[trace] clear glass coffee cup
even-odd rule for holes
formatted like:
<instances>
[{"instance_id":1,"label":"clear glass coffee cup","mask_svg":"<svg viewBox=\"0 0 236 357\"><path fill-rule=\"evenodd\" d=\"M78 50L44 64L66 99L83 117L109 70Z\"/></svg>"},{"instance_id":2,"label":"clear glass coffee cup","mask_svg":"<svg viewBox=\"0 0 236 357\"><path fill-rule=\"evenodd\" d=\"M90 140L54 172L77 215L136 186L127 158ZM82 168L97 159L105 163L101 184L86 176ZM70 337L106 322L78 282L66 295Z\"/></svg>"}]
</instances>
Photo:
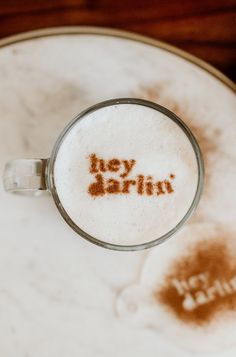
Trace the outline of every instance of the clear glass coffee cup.
<instances>
[{"instance_id":1,"label":"clear glass coffee cup","mask_svg":"<svg viewBox=\"0 0 236 357\"><path fill-rule=\"evenodd\" d=\"M197 207L203 190L204 180L204 164L200 148L193 134L184 122L169 110L155 103L141 99L127 98L118 98L99 103L85 110L75 117L65 128L56 142L49 158L43 159L20 159L11 161L6 164L3 176L3 184L6 191L20 193L36 193L46 191L50 192L58 210L65 221L78 235L93 243L105 248L124 251L139 250L152 247L163 242L172 236L185 224Z\"/></svg>"}]
</instances>

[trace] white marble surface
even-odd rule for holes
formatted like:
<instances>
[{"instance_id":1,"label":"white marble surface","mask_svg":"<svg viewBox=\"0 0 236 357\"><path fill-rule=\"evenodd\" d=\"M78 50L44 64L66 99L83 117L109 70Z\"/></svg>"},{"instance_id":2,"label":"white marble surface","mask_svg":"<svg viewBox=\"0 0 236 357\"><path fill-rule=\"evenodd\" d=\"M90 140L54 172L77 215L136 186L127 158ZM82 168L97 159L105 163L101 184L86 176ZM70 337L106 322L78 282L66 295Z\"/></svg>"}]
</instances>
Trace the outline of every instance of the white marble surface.
<instances>
[{"instance_id":1,"label":"white marble surface","mask_svg":"<svg viewBox=\"0 0 236 357\"><path fill-rule=\"evenodd\" d=\"M204 220L215 220L222 224L234 226L236 213L234 182L236 169L236 122L235 118L236 106L235 96L231 90L203 70L172 54L154 47L123 39L91 35L67 35L35 39L0 48L0 166L1 172L7 160L19 157L48 157L55 140L64 126L81 110L95 103L109 98L130 96L146 98L157 102L174 111L191 126L204 151L207 179L205 192L197 213L192 219L192 223ZM48 195L35 198L14 196L5 193L1 186L0 197L1 217L0 254L0 355L4 357L48 357L81 356L85 357L102 356L159 356L172 357L193 355L188 347L174 342L165 331L139 319L135 323L131 323L116 309L123 290L138 283L146 257L158 251L158 247L150 251L124 253L109 251L95 246L79 237L63 222L52 201ZM231 347L214 353L218 356L235 356L236 350ZM208 351L200 355L209 356Z\"/></svg>"}]
</instances>

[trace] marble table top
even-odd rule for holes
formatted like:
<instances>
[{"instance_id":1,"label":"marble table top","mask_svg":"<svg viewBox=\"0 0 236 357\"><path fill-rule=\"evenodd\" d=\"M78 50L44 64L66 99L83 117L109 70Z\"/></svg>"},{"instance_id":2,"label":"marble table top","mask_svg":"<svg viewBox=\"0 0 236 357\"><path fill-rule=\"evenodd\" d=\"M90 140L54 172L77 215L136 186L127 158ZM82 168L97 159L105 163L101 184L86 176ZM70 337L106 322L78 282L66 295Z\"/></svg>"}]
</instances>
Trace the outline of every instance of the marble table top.
<instances>
[{"instance_id":1,"label":"marble table top","mask_svg":"<svg viewBox=\"0 0 236 357\"><path fill-rule=\"evenodd\" d=\"M234 232L236 211L234 183L231 178L236 176L236 103L234 91L203 68L165 49L130 39L99 34L79 33L34 38L0 47L0 167L2 172L6 161L14 158L49 157L53 145L60 132L69 121L83 109L100 101L117 97L135 97L149 99L167 107L178 115L189 125L199 142L203 152L206 168L206 181L205 190L198 210L184 230L162 246L145 251L133 252L120 252L103 249L82 239L67 226L59 215L49 194L33 198L7 194L0 188L1 225L0 244L0 355L4 357L52 357L145 356L186 357L201 350L201 356L209 356L209 350L214 350L216 356L235 356L236 352L236 313L232 311L234 318L222 331L220 323L216 330L201 328L193 329L176 320L151 298L152 286L158 286L165 259L172 259L178 251L175 247L185 234L191 235L191 230L209 222L229 228Z\"/></svg>"}]
</instances>

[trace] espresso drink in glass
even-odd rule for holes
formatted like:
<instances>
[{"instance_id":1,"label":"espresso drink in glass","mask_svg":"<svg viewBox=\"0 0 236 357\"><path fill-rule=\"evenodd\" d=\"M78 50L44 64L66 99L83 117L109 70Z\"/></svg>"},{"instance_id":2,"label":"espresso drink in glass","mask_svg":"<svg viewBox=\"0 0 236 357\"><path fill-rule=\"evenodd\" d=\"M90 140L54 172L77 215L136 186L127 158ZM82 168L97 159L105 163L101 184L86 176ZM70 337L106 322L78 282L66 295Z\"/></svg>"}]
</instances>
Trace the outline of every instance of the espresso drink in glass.
<instances>
[{"instance_id":1,"label":"espresso drink in glass","mask_svg":"<svg viewBox=\"0 0 236 357\"><path fill-rule=\"evenodd\" d=\"M4 177L5 190L14 191L33 189L46 189L51 192L56 205L65 221L81 236L102 247L121 250L135 250L150 247L163 241L175 233L188 219L198 204L203 185L203 161L199 147L193 135L184 123L176 115L165 108L154 103L139 99L124 98L111 100L97 104L78 115L64 130L57 141L49 159L37 161L38 173L34 167L36 160L31 160L32 170L27 174L32 181L34 175L40 180L41 186L37 183L35 188L24 182L24 168L29 160L21 160L8 163Z\"/></svg>"}]
</instances>

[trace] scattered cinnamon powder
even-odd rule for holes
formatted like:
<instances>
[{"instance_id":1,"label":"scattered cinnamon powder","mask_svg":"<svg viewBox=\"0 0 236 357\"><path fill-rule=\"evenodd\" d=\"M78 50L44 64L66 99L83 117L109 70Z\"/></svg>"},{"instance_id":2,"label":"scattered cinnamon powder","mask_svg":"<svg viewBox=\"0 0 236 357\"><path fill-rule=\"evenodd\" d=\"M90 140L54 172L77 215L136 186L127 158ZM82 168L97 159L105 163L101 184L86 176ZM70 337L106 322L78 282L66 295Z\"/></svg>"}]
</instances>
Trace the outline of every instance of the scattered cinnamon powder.
<instances>
[{"instance_id":1,"label":"scattered cinnamon powder","mask_svg":"<svg viewBox=\"0 0 236 357\"><path fill-rule=\"evenodd\" d=\"M157 84L155 83L149 86L141 86L134 95L157 103L165 107L174 113L186 123L196 137L203 152L206 156L213 152L217 149L219 135L220 136L222 132L218 129L213 130L210 135L206 135L208 127L195 124L197 121L195 117L194 124L190 109L188 103L184 103L180 104L166 94L166 86L159 83ZM196 113L193 115L197 115Z\"/></svg>"},{"instance_id":2,"label":"scattered cinnamon powder","mask_svg":"<svg viewBox=\"0 0 236 357\"><path fill-rule=\"evenodd\" d=\"M189 108L189 103L185 102L180 104L175 100L171 98L167 93L168 83L154 83L148 86L140 86L136 91L132 93L133 96L146 99L157 103L165 107L174 113L187 124L187 125L193 133L197 140L202 151L205 163L205 193L209 195L209 181L210 177L211 163L209 159L212 154L218 152L219 148L219 138L221 135L221 130L216 128L212 130L207 124L203 125L199 120L199 125L197 118L197 113L194 112L194 118L190 106Z\"/></svg>"},{"instance_id":3,"label":"scattered cinnamon powder","mask_svg":"<svg viewBox=\"0 0 236 357\"><path fill-rule=\"evenodd\" d=\"M184 255L172 263L161 287L154 291L153 295L158 304L162 304L181 321L194 325L204 325L208 324L220 313L232 311L236 311L236 263L223 239L217 239L213 241L208 241L204 240L199 242L194 246Z\"/></svg>"}]
</instances>

